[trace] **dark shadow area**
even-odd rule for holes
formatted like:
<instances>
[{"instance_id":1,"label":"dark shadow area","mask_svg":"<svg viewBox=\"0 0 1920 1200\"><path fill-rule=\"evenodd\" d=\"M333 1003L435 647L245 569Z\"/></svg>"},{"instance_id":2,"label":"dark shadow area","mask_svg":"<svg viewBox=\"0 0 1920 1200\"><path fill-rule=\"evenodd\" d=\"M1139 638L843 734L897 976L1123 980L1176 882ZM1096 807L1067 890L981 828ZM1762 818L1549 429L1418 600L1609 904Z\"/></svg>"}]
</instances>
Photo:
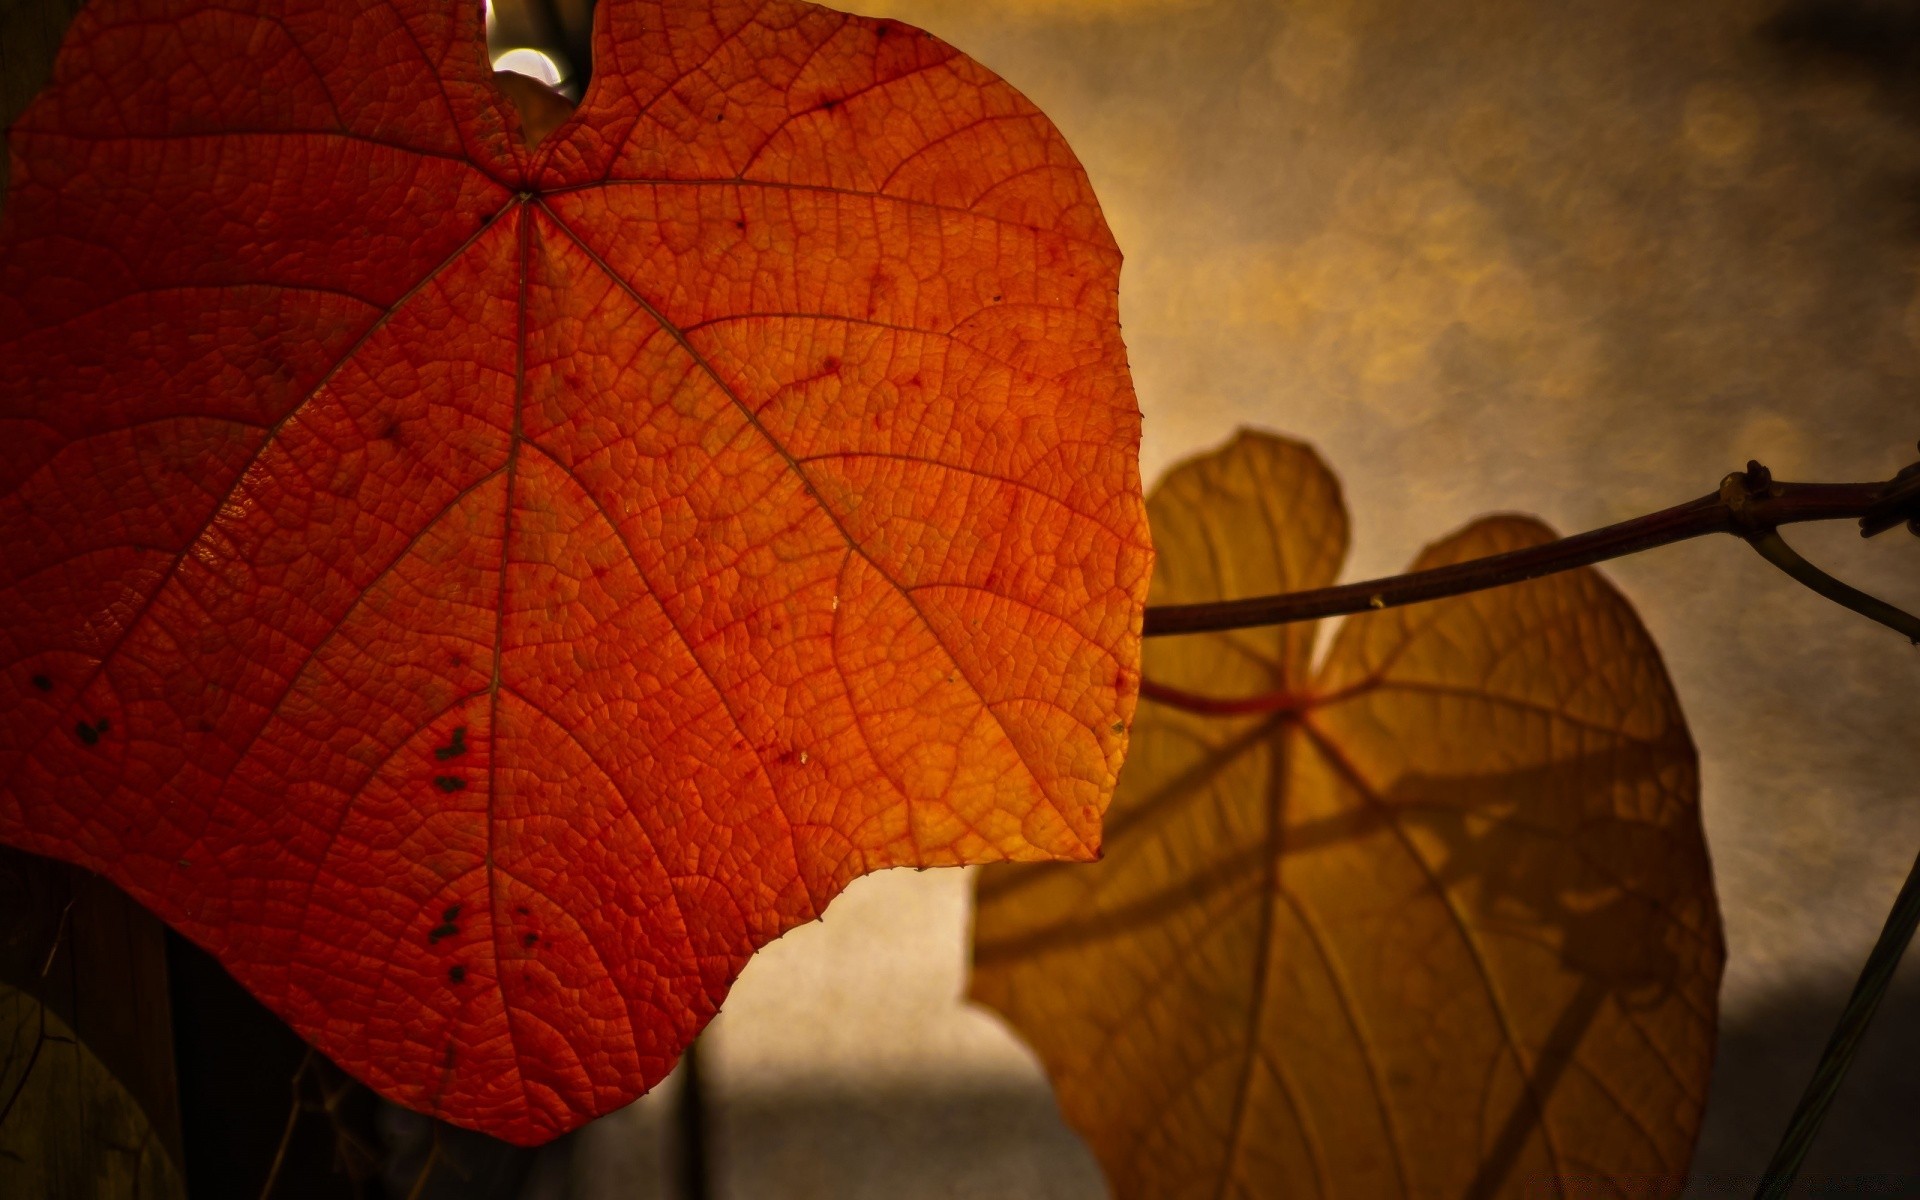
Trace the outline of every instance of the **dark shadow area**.
<instances>
[{"instance_id":1,"label":"dark shadow area","mask_svg":"<svg viewBox=\"0 0 1920 1200\"><path fill-rule=\"evenodd\" d=\"M1711 1091L1687 1198L1694 1200L1750 1196L1845 1003L1854 980L1848 977L1778 995L1739 1019L1723 1022ZM1793 1195L1808 1197L1920 1196L1920 965L1909 955L1873 1022L1806 1163Z\"/></svg>"},{"instance_id":2,"label":"dark shadow area","mask_svg":"<svg viewBox=\"0 0 1920 1200\"><path fill-rule=\"evenodd\" d=\"M194 1200L259 1200L292 1108L295 1076L303 1072L307 1045L246 991L203 950L169 930L167 941L187 1178ZM383 1195L372 1179L372 1162L336 1162L336 1133L327 1120L303 1113L288 1142L272 1195L283 1200L374 1200ZM343 1131L373 1146L373 1096L357 1087L334 1109ZM339 1083L338 1070L322 1063L331 1083Z\"/></svg>"},{"instance_id":3,"label":"dark shadow area","mask_svg":"<svg viewBox=\"0 0 1920 1200\"><path fill-rule=\"evenodd\" d=\"M904 1200L923 1197L977 1197L983 1200L1087 1200L1107 1194L1098 1169L1087 1149L1061 1122L1051 1096L1042 1089L1009 1085L921 1086L732 1092L713 1097L712 1145L715 1195L725 1200Z\"/></svg>"},{"instance_id":4,"label":"dark shadow area","mask_svg":"<svg viewBox=\"0 0 1920 1200\"><path fill-rule=\"evenodd\" d=\"M1899 91L1916 88L1915 70L1920 67L1920 7L1907 0L1791 0L1762 26L1762 35L1795 64L1839 71L1864 71L1882 85Z\"/></svg>"},{"instance_id":5,"label":"dark shadow area","mask_svg":"<svg viewBox=\"0 0 1920 1200\"><path fill-rule=\"evenodd\" d=\"M533 1152L387 1104L316 1052L242 987L207 952L169 931L167 943L186 1170L192 1200L259 1200L270 1176L272 1200L514 1200L522 1195L563 1195L567 1140ZM535 1175L543 1181L538 1189L527 1189Z\"/></svg>"}]
</instances>

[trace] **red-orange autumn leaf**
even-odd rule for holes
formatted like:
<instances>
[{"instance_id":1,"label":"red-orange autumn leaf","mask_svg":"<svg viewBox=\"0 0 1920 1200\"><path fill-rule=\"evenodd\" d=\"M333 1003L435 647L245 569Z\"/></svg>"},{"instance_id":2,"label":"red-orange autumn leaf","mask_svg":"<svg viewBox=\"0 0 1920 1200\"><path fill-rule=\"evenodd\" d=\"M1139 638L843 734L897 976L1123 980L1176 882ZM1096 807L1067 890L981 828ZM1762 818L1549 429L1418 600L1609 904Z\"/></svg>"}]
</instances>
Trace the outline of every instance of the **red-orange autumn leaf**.
<instances>
[{"instance_id":1,"label":"red-orange autumn leaf","mask_svg":"<svg viewBox=\"0 0 1920 1200\"><path fill-rule=\"evenodd\" d=\"M527 137L485 59L479 0L97 0L73 25L50 86L10 134L15 167L0 242L0 840L99 869L204 946L323 1051L394 1099L526 1144L621 1105L664 1075L757 946L810 918L854 875L888 865L1090 856L1127 738L1149 554L1137 479L1138 418L1115 316L1118 256L1083 173L1049 122L1004 82L922 32L789 1L602 0L591 88L576 114L545 138Z\"/></svg>"},{"instance_id":2,"label":"red-orange autumn leaf","mask_svg":"<svg viewBox=\"0 0 1920 1200\"><path fill-rule=\"evenodd\" d=\"M1625 599L1585 569L1483 593L1346 619L1316 667L1312 624L1155 640L1144 661L1164 700L1143 705L1098 865L991 866L980 874L973 995L1006 1015L1045 1061L1066 1118L1085 1134L1121 1197L1544 1197L1677 1195L1683 1185L1708 1085L1722 944L1700 818L1694 749L1657 652ZM1224 449L1175 469L1152 496L1156 602L1179 603L1328 586L1346 554L1347 523L1335 480L1304 445L1245 434ZM1498 553L1550 537L1535 520L1487 518L1426 550L1416 570Z\"/></svg>"}]
</instances>

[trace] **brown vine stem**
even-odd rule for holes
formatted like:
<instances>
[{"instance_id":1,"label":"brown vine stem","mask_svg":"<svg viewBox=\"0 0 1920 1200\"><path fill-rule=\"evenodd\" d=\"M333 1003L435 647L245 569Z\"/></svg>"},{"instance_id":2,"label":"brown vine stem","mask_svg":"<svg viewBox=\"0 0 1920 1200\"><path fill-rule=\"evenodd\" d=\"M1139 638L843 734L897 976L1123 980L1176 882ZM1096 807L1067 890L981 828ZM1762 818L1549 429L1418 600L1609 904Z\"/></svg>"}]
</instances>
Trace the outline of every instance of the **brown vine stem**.
<instances>
[{"instance_id":1,"label":"brown vine stem","mask_svg":"<svg viewBox=\"0 0 1920 1200\"><path fill-rule=\"evenodd\" d=\"M1240 599L1146 608L1144 637L1221 631L1297 622L1418 603L1501 586L1582 567L1709 534L1724 533L1746 538L1784 570L1777 534L1760 546L1782 524L1858 518L1867 537L1904 522L1920 534L1920 463L1886 482L1845 484L1775 482L1766 468L1751 461L1746 471L1728 474L1717 492L1671 508L1545 544L1429 570L1326 588ZM1878 610L1848 604L1920 642L1920 620L1866 596ZM1824 594L1846 604L1832 587L1815 587ZM1789 572L1813 587L1804 572ZM1885 619L1889 613L1905 619L1903 624Z\"/></svg>"}]
</instances>

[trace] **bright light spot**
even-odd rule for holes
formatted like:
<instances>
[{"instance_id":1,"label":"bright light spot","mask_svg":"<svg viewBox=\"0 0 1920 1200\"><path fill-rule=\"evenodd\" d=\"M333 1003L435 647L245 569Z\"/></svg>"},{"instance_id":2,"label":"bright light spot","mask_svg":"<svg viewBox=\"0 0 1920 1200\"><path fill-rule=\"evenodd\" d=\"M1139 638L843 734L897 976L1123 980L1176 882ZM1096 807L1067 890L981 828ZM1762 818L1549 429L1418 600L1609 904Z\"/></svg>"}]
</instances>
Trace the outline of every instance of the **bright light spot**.
<instances>
[{"instance_id":1,"label":"bright light spot","mask_svg":"<svg viewBox=\"0 0 1920 1200\"><path fill-rule=\"evenodd\" d=\"M495 22L495 18L494 5L492 0L485 0L484 8L485 20L485 30L491 36Z\"/></svg>"},{"instance_id":2,"label":"bright light spot","mask_svg":"<svg viewBox=\"0 0 1920 1200\"><path fill-rule=\"evenodd\" d=\"M538 79L550 86L558 85L561 80L561 72L553 59L541 51L529 48L516 48L504 52L491 59L495 71L511 71Z\"/></svg>"}]
</instances>

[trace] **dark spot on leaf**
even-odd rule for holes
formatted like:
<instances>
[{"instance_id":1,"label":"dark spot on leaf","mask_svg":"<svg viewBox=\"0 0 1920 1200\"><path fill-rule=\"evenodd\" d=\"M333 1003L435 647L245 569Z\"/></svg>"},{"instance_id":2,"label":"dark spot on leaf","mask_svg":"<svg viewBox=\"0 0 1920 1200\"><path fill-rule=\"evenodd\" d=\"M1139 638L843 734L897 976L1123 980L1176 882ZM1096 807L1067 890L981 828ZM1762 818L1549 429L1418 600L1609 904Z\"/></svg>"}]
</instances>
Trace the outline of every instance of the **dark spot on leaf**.
<instances>
[{"instance_id":1,"label":"dark spot on leaf","mask_svg":"<svg viewBox=\"0 0 1920 1200\"><path fill-rule=\"evenodd\" d=\"M891 27L883 24L876 27L876 38L885 38L891 31Z\"/></svg>"},{"instance_id":2,"label":"dark spot on leaf","mask_svg":"<svg viewBox=\"0 0 1920 1200\"><path fill-rule=\"evenodd\" d=\"M449 793L457 792L466 788L467 782L463 779L451 776L437 776L434 780L434 785L444 792Z\"/></svg>"},{"instance_id":3,"label":"dark spot on leaf","mask_svg":"<svg viewBox=\"0 0 1920 1200\"><path fill-rule=\"evenodd\" d=\"M109 719L102 718L95 723L95 728L99 733L103 734L109 731L110 727Z\"/></svg>"},{"instance_id":4,"label":"dark spot on leaf","mask_svg":"<svg viewBox=\"0 0 1920 1200\"><path fill-rule=\"evenodd\" d=\"M451 922L457 919L462 909L462 905L459 902L451 905L443 912L442 919L446 922Z\"/></svg>"},{"instance_id":5,"label":"dark spot on leaf","mask_svg":"<svg viewBox=\"0 0 1920 1200\"><path fill-rule=\"evenodd\" d=\"M435 944L444 937L452 936L458 933L458 927L449 922L436 927L428 933L430 944Z\"/></svg>"},{"instance_id":6,"label":"dark spot on leaf","mask_svg":"<svg viewBox=\"0 0 1920 1200\"><path fill-rule=\"evenodd\" d=\"M840 368L841 364L839 358L830 356L823 361L822 368L823 373L836 373Z\"/></svg>"},{"instance_id":7,"label":"dark spot on leaf","mask_svg":"<svg viewBox=\"0 0 1920 1200\"><path fill-rule=\"evenodd\" d=\"M992 297L992 301L995 303L998 303L1002 301L1003 295L997 294Z\"/></svg>"},{"instance_id":8,"label":"dark spot on leaf","mask_svg":"<svg viewBox=\"0 0 1920 1200\"><path fill-rule=\"evenodd\" d=\"M456 668L463 666L465 660L460 654L455 654L450 657L450 665Z\"/></svg>"},{"instance_id":9,"label":"dark spot on leaf","mask_svg":"<svg viewBox=\"0 0 1920 1200\"><path fill-rule=\"evenodd\" d=\"M75 734L84 745L92 746L98 744L100 738L98 732L87 722L77 722L74 728Z\"/></svg>"},{"instance_id":10,"label":"dark spot on leaf","mask_svg":"<svg viewBox=\"0 0 1920 1200\"><path fill-rule=\"evenodd\" d=\"M450 967L448 971L448 977L450 981L456 984L463 982L466 976L466 969L463 965L457 964Z\"/></svg>"},{"instance_id":11,"label":"dark spot on leaf","mask_svg":"<svg viewBox=\"0 0 1920 1200\"><path fill-rule=\"evenodd\" d=\"M523 945L528 948L532 948L539 940L539 935L535 933L526 933L523 938Z\"/></svg>"},{"instance_id":12,"label":"dark spot on leaf","mask_svg":"<svg viewBox=\"0 0 1920 1200\"><path fill-rule=\"evenodd\" d=\"M455 1047L450 1041L445 1048L443 1056L443 1064L445 1068L451 1069L455 1061Z\"/></svg>"},{"instance_id":13,"label":"dark spot on leaf","mask_svg":"<svg viewBox=\"0 0 1920 1200\"><path fill-rule=\"evenodd\" d=\"M822 110L831 111L837 106L838 101L829 99L822 102Z\"/></svg>"},{"instance_id":14,"label":"dark spot on leaf","mask_svg":"<svg viewBox=\"0 0 1920 1200\"><path fill-rule=\"evenodd\" d=\"M736 220L735 225L736 229L744 231L746 224L744 220Z\"/></svg>"},{"instance_id":15,"label":"dark spot on leaf","mask_svg":"<svg viewBox=\"0 0 1920 1200\"><path fill-rule=\"evenodd\" d=\"M516 913L523 916L530 915L530 910L525 906L516 906Z\"/></svg>"},{"instance_id":16,"label":"dark spot on leaf","mask_svg":"<svg viewBox=\"0 0 1920 1200\"><path fill-rule=\"evenodd\" d=\"M31 677L31 684L37 689L43 692L50 692L53 688L53 682L49 677L43 674L36 674Z\"/></svg>"},{"instance_id":17,"label":"dark spot on leaf","mask_svg":"<svg viewBox=\"0 0 1920 1200\"><path fill-rule=\"evenodd\" d=\"M437 760L446 761L464 754L468 748L466 741L466 726L455 727L452 732L449 745L437 748L433 751Z\"/></svg>"}]
</instances>

